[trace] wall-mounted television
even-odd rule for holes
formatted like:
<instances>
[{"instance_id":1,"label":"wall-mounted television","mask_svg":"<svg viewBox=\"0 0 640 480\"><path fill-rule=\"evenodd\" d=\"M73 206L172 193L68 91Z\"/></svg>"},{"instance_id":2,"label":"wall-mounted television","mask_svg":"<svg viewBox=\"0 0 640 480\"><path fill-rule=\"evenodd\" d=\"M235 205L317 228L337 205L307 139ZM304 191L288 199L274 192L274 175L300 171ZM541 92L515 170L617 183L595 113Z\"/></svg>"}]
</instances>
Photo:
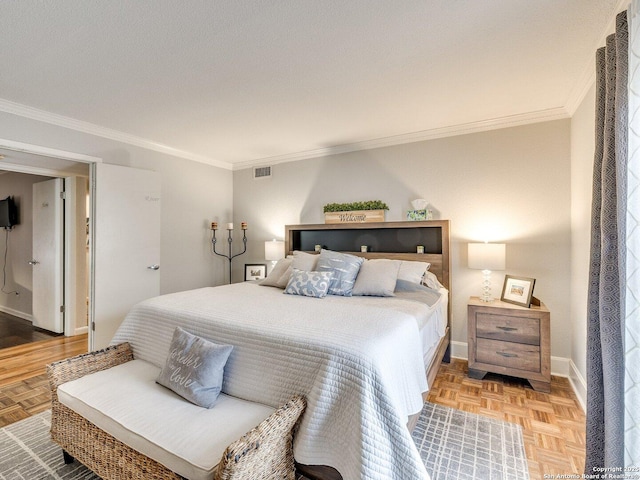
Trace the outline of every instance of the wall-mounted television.
<instances>
[{"instance_id":1,"label":"wall-mounted television","mask_svg":"<svg viewBox=\"0 0 640 480\"><path fill-rule=\"evenodd\" d=\"M0 228L9 229L18 224L18 213L16 205L12 197L7 197L7 198L0 200Z\"/></svg>"}]
</instances>

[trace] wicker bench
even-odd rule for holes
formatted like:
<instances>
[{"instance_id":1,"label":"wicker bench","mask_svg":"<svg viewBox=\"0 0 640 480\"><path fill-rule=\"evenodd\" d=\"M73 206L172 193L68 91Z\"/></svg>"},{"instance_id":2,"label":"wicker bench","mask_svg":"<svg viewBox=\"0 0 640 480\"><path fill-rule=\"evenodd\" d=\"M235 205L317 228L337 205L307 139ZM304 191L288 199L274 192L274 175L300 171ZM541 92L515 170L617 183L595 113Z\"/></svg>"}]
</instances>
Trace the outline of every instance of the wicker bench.
<instances>
[{"instance_id":1,"label":"wicker bench","mask_svg":"<svg viewBox=\"0 0 640 480\"><path fill-rule=\"evenodd\" d=\"M118 479L171 479L190 478L176 473L158 461L125 444L122 440L108 433L60 401L57 387L90 374L110 370L109 374L118 374L118 366L127 367L134 364L133 354L129 345L125 343L102 350L82 355L51 364L47 368L52 394L52 412L51 431L52 439L62 447L67 463L75 458L105 480ZM255 427L242 436L246 429L236 435L241 438L229 444L222 454L212 458L211 464L213 468L207 477L215 480L246 479L295 479L295 473L292 444L293 435L298 420L307 405L303 397L294 397L268 416ZM247 402L229 396L225 402ZM193 442L198 442L198 438L193 438Z\"/></svg>"}]
</instances>

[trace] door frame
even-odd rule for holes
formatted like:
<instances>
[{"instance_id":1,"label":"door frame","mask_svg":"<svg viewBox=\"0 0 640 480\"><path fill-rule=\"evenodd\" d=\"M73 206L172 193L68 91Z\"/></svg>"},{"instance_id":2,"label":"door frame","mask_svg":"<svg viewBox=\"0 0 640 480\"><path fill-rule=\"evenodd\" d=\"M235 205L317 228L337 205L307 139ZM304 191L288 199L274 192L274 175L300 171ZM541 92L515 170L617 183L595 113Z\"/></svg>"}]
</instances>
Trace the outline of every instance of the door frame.
<instances>
[{"instance_id":1,"label":"door frame","mask_svg":"<svg viewBox=\"0 0 640 480\"><path fill-rule=\"evenodd\" d=\"M93 215L94 203L92 187L95 176L95 164L103 162L102 158L30 144L0 138L0 149L11 150L34 155L56 158L81 163L89 164L89 199L91 215ZM76 276L64 275L64 301L65 309L64 332L65 336L77 335L88 331L88 327L77 327L74 309L68 308L75 297L77 287ZM65 200L64 215L65 213L64 255L65 259L64 264L65 269L70 266L71 254L77 246L75 240L75 223L66 219L75 218L76 201L74 196ZM21 173L65 178L69 175L55 170L26 165L2 163L3 170ZM90 299L88 325L93 324L93 251L91 247L93 243L93 232L90 228L89 235L89 258L88 293Z\"/></svg>"}]
</instances>

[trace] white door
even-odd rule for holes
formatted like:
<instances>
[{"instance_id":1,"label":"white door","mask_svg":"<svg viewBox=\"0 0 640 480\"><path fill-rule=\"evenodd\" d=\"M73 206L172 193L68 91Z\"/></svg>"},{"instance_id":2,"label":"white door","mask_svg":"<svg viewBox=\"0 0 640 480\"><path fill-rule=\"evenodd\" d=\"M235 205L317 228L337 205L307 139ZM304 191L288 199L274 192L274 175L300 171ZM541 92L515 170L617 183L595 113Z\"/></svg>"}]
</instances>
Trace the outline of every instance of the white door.
<instances>
[{"instance_id":1,"label":"white door","mask_svg":"<svg viewBox=\"0 0 640 480\"><path fill-rule=\"evenodd\" d=\"M92 256L93 260L92 301L93 323L90 330L90 349L95 350L106 347L131 307L142 300L159 295L160 287L160 176L157 172L99 163L95 165L92 224Z\"/></svg>"},{"instance_id":2,"label":"white door","mask_svg":"<svg viewBox=\"0 0 640 480\"><path fill-rule=\"evenodd\" d=\"M32 279L33 291L32 310L34 326L57 333L62 333L64 328L63 295L63 202L61 195L64 189L63 179L58 178L33 184L33 207L32 258L31 262L33 275Z\"/></svg>"}]
</instances>

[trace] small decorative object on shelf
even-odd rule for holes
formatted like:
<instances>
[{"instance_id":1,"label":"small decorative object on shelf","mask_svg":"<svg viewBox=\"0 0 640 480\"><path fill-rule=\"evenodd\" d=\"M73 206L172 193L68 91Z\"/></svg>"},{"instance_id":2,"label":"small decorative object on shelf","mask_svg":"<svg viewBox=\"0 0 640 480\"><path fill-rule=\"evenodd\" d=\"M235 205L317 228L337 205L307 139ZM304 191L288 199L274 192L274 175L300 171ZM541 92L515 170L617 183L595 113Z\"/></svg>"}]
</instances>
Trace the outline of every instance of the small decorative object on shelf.
<instances>
[{"instance_id":1,"label":"small decorative object on shelf","mask_svg":"<svg viewBox=\"0 0 640 480\"><path fill-rule=\"evenodd\" d=\"M347 203L332 203L324 206L325 224L355 223L360 223L383 222L385 219L385 211L390 208L383 202L378 199L373 201Z\"/></svg>"},{"instance_id":2,"label":"small decorative object on shelf","mask_svg":"<svg viewBox=\"0 0 640 480\"><path fill-rule=\"evenodd\" d=\"M425 199L416 199L411 202L413 209L407 211L407 220L412 221L418 221L433 220L433 213L431 209L427 209L428 203Z\"/></svg>"},{"instance_id":3,"label":"small decorative object on shelf","mask_svg":"<svg viewBox=\"0 0 640 480\"><path fill-rule=\"evenodd\" d=\"M227 240L228 244L228 254L223 254L216 251L216 246L217 242L216 233L218 229L218 222L211 222L212 240L212 252L217 255L228 259L229 265L229 284L232 284L232 259L245 253L247 248L247 239L246 234L247 226L247 222L241 222L241 229L243 232L243 236L242 240L243 244L243 251L236 254L232 254L232 241L233 243L232 232L234 228L233 223L227 223L226 228L228 232L228 236Z\"/></svg>"},{"instance_id":4,"label":"small decorative object on shelf","mask_svg":"<svg viewBox=\"0 0 640 480\"><path fill-rule=\"evenodd\" d=\"M422 245L418 245L416 248L416 253L419 254L424 254L424 246Z\"/></svg>"}]
</instances>

